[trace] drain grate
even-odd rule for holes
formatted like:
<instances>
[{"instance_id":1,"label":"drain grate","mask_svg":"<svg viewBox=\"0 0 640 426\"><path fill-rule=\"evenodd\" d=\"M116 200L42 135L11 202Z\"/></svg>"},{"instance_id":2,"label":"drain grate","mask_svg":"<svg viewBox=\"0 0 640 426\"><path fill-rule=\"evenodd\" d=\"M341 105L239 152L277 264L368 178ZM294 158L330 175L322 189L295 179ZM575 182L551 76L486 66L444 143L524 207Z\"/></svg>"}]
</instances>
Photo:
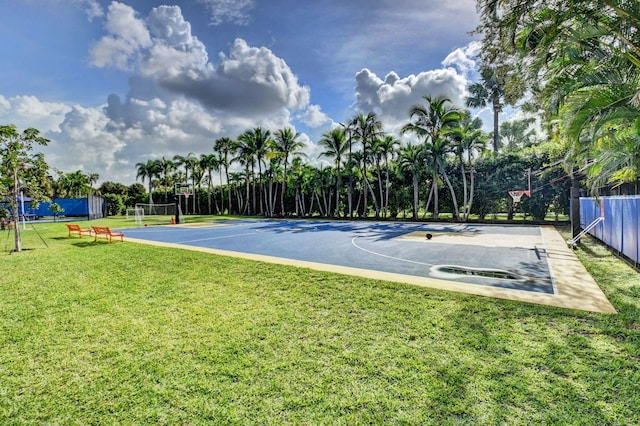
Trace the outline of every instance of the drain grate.
<instances>
[{"instance_id":1,"label":"drain grate","mask_svg":"<svg viewBox=\"0 0 640 426\"><path fill-rule=\"evenodd\" d=\"M474 268L451 265L438 265L431 268L431 271L437 274L456 275L471 276L502 279L509 280L516 280L521 281L523 277L507 271L495 269Z\"/></svg>"}]
</instances>

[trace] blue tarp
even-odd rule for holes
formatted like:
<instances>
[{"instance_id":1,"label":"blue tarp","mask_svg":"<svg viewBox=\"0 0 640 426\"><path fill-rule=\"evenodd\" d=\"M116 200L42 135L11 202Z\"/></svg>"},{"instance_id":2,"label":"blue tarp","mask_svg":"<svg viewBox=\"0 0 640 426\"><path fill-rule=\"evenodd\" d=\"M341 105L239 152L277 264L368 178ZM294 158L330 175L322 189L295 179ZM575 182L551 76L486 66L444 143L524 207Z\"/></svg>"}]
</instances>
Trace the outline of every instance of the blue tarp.
<instances>
[{"instance_id":1,"label":"blue tarp","mask_svg":"<svg viewBox=\"0 0 640 426\"><path fill-rule=\"evenodd\" d=\"M67 216L88 216L88 207L87 198L55 198L50 202L41 202L38 209L34 209L33 212L38 216L52 216L53 214L49 208L52 203L56 203L65 210L60 214Z\"/></svg>"},{"instance_id":2,"label":"blue tarp","mask_svg":"<svg viewBox=\"0 0 640 426\"><path fill-rule=\"evenodd\" d=\"M35 218L47 216L52 216L53 212L49 208L52 203L56 203L65 210L59 214L66 216L86 217L93 219L104 217L106 212L105 200L101 197L91 195L85 198L55 198L48 202L43 201L39 203L38 208L30 208L31 198L24 197L24 203L21 197L18 198L18 212L20 217L24 214L28 217L33 217ZM8 200L1 200L0 205L6 208L11 212L10 204ZM23 203L24 205L24 213L22 210Z\"/></svg>"},{"instance_id":3,"label":"blue tarp","mask_svg":"<svg viewBox=\"0 0 640 426\"><path fill-rule=\"evenodd\" d=\"M604 220L589 233L635 262L640 264L640 239L639 235L640 217L640 196L625 196L623 197L602 197L597 201L593 198L580 198L580 212L581 216L580 223L581 227L585 228L599 217L604 209Z\"/></svg>"}]
</instances>

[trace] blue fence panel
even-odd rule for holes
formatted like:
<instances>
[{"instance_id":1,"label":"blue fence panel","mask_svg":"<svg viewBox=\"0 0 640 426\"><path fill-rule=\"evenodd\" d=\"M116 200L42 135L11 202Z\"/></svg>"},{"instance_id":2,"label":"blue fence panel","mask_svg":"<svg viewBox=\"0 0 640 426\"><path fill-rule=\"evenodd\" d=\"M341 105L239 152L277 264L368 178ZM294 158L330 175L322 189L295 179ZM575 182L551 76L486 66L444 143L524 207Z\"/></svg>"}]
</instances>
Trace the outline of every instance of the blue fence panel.
<instances>
[{"instance_id":1,"label":"blue fence panel","mask_svg":"<svg viewBox=\"0 0 640 426\"><path fill-rule=\"evenodd\" d=\"M621 208L623 217L622 240L622 247L621 252L630 259L634 259L637 263L639 258L640 260L638 242L639 242L638 233L640 222L640 199L632 199L627 202L622 203Z\"/></svg>"},{"instance_id":2,"label":"blue fence panel","mask_svg":"<svg viewBox=\"0 0 640 426\"><path fill-rule=\"evenodd\" d=\"M38 216L52 216L53 214L49 208L51 203L56 203L65 210L60 214L67 216L88 216L88 206L86 198L55 198L50 202L41 202L38 209L35 209L34 213Z\"/></svg>"},{"instance_id":3,"label":"blue fence panel","mask_svg":"<svg viewBox=\"0 0 640 426\"><path fill-rule=\"evenodd\" d=\"M605 220L597 226L589 233L635 262L640 264L640 238L639 234L640 220L640 196L632 196L628 197L602 197L601 202L604 207ZM580 224L583 229L599 217L601 209L600 204L592 198L580 198L580 211L581 215Z\"/></svg>"},{"instance_id":4,"label":"blue fence panel","mask_svg":"<svg viewBox=\"0 0 640 426\"><path fill-rule=\"evenodd\" d=\"M601 204L593 198L580 198L580 202L581 226L584 229L596 220L600 215L600 208ZM589 233L599 239L601 239L603 232L603 227L602 222L595 227Z\"/></svg>"},{"instance_id":5,"label":"blue fence panel","mask_svg":"<svg viewBox=\"0 0 640 426\"><path fill-rule=\"evenodd\" d=\"M605 213L605 217L603 237L603 242L612 247L618 248L616 249L622 252L623 246L623 230L625 225L624 220L623 210L622 206L626 203L626 200L618 198L609 198L604 201Z\"/></svg>"}]
</instances>

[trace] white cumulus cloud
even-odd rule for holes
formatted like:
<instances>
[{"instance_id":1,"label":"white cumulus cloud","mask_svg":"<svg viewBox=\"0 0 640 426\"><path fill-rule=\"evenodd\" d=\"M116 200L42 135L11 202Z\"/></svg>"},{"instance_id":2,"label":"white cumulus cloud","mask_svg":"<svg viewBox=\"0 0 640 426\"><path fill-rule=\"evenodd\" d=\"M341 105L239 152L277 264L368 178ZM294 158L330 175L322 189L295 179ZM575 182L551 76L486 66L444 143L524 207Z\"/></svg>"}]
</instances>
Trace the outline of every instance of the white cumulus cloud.
<instances>
[{"instance_id":1,"label":"white cumulus cloud","mask_svg":"<svg viewBox=\"0 0 640 426\"><path fill-rule=\"evenodd\" d=\"M132 61L140 50L151 45L151 38L148 30L144 22L138 18L134 9L129 6L114 1L109 5L105 26L105 28L109 34L101 38L93 47L90 53L92 64L99 67L113 67L119 69L128 70L133 67Z\"/></svg>"},{"instance_id":2,"label":"white cumulus cloud","mask_svg":"<svg viewBox=\"0 0 640 426\"><path fill-rule=\"evenodd\" d=\"M18 128L23 129L29 127L33 127L43 132L54 131L58 131L60 125L63 121L66 114L71 109L67 104L42 101L36 97L32 96L18 96L7 98L0 95L0 122L16 125Z\"/></svg>"},{"instance_id":3,"label":"white cumulus cloud","mask_svg":"<svg viewBox=\"0 0 640 426\"><path fill-rule=\"evenodd\" d=\"M473 41L466 46L465 47L456 49L452 52L443 60L442 65L446 67L453 66L457 67L462 73L468 73L476 69L477 62L476 60L481 47L481 43L477 41Z\"/></svg>"},{"instance_id":4,"label":"white cumulus cloud","mask_svg":"<svg viewBox=\"0 0 640 426\"><path fill-rule=\"evenodd\" d=\"M314 128L319 127L332 122L331 118L322 111L320 105L309 105L309 106L303 113L299 114L298 118L309 127Z\"/></svg>"},{"instance_id":5,"label":"white cumulus cloud","mask_svg":"<svg viewBox=\"0 0 640 426\"><path fill-rule=\"evenodd\" d=\"M422 72L416 75L412 75L402 78L394 72L387 74L383 80L370 70L364 69L356 74L356 101L355 108L359 111L366 113L372 111L376 113L385 125L388 131L396 131L408 121L408 111L412 105L424 103L423 95L442 96L449 98L453 104L463 108L466 89L468 81L463 75L459 74L452 68L441 69Z\"/></svg>"}]
</instances>

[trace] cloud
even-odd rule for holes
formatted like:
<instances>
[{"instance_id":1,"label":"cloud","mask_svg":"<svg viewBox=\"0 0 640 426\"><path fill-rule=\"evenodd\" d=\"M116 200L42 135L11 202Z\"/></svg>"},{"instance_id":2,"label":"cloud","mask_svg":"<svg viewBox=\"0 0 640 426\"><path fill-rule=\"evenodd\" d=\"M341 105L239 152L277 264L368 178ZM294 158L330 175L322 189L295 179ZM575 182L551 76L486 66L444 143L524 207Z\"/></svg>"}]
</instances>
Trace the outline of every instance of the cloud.
<instances>
[{"instance_id":1,"label":"cloud","mask_svg":"<svg viewBox=\"0 0 640 426\"><path fill-rule=\"evenodd\" d=\"M310 87L299 85L297 77L283 59L279 58L269 48L249 46L243 39L238 38L232 44L228 54L220 53L218 65L210 64L205 46L191 32L191 26L183 17L179 6L161 6L153 9L146 20L139 19L131 7L114 2L110 6L105 27L109 34L101 39L91 50L92 64L98 67L110 67L133 70L138 76L150 80L143 83L140 78L133 79L132 90L137 91L135 85L144 84L146 91L154 84L153 95L158 97L161 92L193 100L213 111L233 112L247 117L272 113L281 108L294 109L305 109L310 99Z\"/></svg>"},{"instance_id":2,"label":"cloud","mask_svg":"<svg viewBox=\"0 0 640 426\"><path fill-rule=\"evenodd\" d=\"M95 0L81 0L85 7L85 12L87 15L89 22L93 21L93 19L98 18L104 16L104 12L99 3Z\"/></svg>"},{"instance_id":3,"label":"cloud","mask_svg":"<svg viewBox=\"0 0 640 426\"><path fill-rule=\"evenodd\" d=\"M105 28L109 34L101 38L93 47L90 52L91 60L91 64L98 67L112 67L123 70L130 70L133 66L132 61L140 50L151 45L151 38L148 30L144 22L137 18L135 10L129 6L114 1L109 5Z\"/></svg>"},{"instance_id":4,"label":"cloud","mask_svg":"<svg viewBox=\"0 0 640 426\"><path fill-rule=\"evenodd\" d=\"M211 25L219 25L228 22L238 25L244 26L249 24L250 18L249 14L250 10L254 8L255 4L254 0L200 0L200 2L206 6L211 15Z\"/></svg>"},{"instance_id":5,"label":"cloud","mask_svg":"<svg viewBox=\"0 0 640 426\"><path fill-rule=\"evenodd\" d=\"M316 128L326 124L332 122L331 118L327 115L321 111L321 107L318 105L310 105L304 112L298 115L299 119L308 126L312 128Z\"/></svg>"},{"instance_id":6,"label":"cloud","mask_svg":"<svg viewBox=\"0 0 640 426\"><path fill-rule=\"evenodd\" d=\"M243 39L236 39L232 45L228 55L220 53L220 61L215 71L189 72L159 78L158 83L161 87L177 95L183 95L195 100L213 110L220 110L246 116L257 116L273 112L280 108L296 110L306 108L310 99L310 88L299 84L298 79L283 59L279 58L267 47L250 47Z\"/></svg>"},{"instance_id":7,"label":"cloud","mask_svg":"<svg viewBox=\"0 0 640 426\"><path fill-rule=\"evenodd\" d=\"M66 114L72 108L62 103L44 102L33 96L18 96L7 98L0 95L0 122L13 124L22 129L29 127L34 127L42 132L55 131L59 131L59 127L63 120Z\"/></svg>"},{"instance_id":8,"label":"cloud","mask_svg":"<svg viewBox=\"0 0 640 426\"><path fill-rule=\"evenodd\" d=\"M466 46L465 47L456 49L452 52L442 61L442 65L446 67L453 66L457 67L463 74L468 74L468 73L476 70L476 59L480 51L481 43L477 41L473 41Z\"/></svg>"},{"instance_id":9,"label":"cloud","mask_svg":"<svg viewBox=\"0 0 640 426\"><path fill-rule=\"evenodd\" d=\"M416 75L412 75L402 78L394 72L387 74L383 80L370 70L365 68L356 74L356 100L355 109L365 113L372 111L376 113L385 125L385 129L389 131L396 131L408 121L408 112L411 106L415 104L424 103L423 95L437 96L444 96L450 99L453 104L463 108L468 80L462 75L458 74L453 68L446 68L422 72Z\"/></svg>"},{"instance_id":10,"label":"cloud","mask_svg":"<svg viewBox=\"0 0 640 426\"><path fill-rule=\"evenodd\" d=\"M243 39L235 39L227 53L219 53L217 64L210 63L205 45L192 34L191 27L177 6L162 6L152 9L147 17L140 16L132 7L112 1L104 18L105 35L90 49L91 63L99 68L113 68L131 71L126 95L110 94L103 105L94 107L48 103L33 97L0 98L0 119L15 123L20 127L34 126L40 129L52 142L42 149L50 166L65 172L79 170L100 175L100 181L110 180L130 184L136 181L135 163L157 158L172 158L177 154L212 152L213 140L223 136L236 137L248 128L262 126L273 131L292 125L292 111L305 111L309 105L310 89L299 84L297 77L284 60L278 57L269 48L249 46ZM318 109L311 108L308 112L308 119L321 120L323 113Z\"/></svg>"}]
</instances>

